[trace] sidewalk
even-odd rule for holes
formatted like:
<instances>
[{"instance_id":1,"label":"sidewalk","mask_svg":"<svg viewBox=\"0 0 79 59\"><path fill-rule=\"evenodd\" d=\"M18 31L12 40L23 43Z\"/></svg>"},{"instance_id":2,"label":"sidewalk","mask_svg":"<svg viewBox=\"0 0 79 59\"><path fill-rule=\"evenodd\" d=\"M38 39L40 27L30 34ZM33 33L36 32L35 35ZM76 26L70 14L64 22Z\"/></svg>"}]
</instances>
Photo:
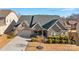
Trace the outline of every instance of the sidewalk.
<instances>
[{"instance_id":1,"label":"sidewalk","mask_svg":"<svg viewBox=\"0 0 79 59\"><path fill-rule=\"evenodd\" d=\"M3 51L23 51L28 43L26 40L28 40L26 38L22 38L22 37L17 36L13 39L12 40L12 41L7 44L2 48L0 50Z\"/></svg>"}]
</instances>

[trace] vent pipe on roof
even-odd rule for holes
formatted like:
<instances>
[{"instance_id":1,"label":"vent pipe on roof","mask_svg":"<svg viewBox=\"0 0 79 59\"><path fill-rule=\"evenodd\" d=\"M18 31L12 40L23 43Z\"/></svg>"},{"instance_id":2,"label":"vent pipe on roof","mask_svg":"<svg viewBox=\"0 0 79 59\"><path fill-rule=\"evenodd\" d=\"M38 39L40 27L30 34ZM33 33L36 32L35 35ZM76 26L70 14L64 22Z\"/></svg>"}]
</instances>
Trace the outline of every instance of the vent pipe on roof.
<instances>
[{"instance_id":1,"label":"vent pipe on roof","mask_svg":"<svg viewBox=\"0 0 79 59\"><path fill-rule=\"evenodd\" d=\"M33 23L34 16L32 16L30 24L30 27L32 27L32 23Z\"/></svg>"}]
</instances>

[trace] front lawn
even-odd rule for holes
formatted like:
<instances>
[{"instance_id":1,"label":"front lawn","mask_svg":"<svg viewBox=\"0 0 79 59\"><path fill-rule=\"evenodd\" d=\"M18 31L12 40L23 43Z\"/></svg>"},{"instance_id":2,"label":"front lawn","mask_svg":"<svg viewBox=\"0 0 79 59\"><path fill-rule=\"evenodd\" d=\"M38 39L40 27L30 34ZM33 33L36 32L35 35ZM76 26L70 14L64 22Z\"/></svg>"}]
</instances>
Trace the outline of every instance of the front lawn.
<instances>
[{"instance_id":1,"label":"front lawn","mask_svg":"<svg viewBox=\"0 0 79 59\"><path fill-rule=\"evenodd\" d=\"M0 36L0 48L1 48L6 45L6 44L12 40L12 38L14 38L15 37L13 33L8 33L10 34L4 34Z\"/></svg>"}]
</instances>

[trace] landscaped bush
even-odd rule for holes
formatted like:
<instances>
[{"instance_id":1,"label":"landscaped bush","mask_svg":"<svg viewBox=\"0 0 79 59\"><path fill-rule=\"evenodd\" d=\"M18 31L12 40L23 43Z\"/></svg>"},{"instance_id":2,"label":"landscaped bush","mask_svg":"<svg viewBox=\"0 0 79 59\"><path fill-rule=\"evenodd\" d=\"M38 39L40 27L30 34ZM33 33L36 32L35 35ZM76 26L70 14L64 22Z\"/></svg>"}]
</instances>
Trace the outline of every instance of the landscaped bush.
<instances>
[{"instance_id":1,"label":"landscaped bush","mask_svg":"<svg viewBox=\"0 0 79 59\"><path fill-rule=\"evenodd\" d=\"M52 44L53 42L53 36L49 36L48 39L48 43Z\"/></svg>"},{"instance_id":2,"label":"landscaped bush","mask_svg":"<svg viewBox=\"0 0 79 59\"><path fill-rule=\"evenodd\" d=\"M53 36L49 36L48 39L53 39L55 37Z\"/></svg>"},{"instance_id":3,"label":"landscaped bush","mask_svg":"<svg viewBox=\"0 0 79 59\"><path fill-rule=\"evenodd\" d=\"M60 40L59 39L55 39L55 43L60 43Z\"/></svg>"},{"instance_id":4,"label":"landscaped bush","mask_svg":"<svg viewBox=\"0 0 79 59\"><path fill-rule=\"evenodd\" d=\"M53 40L51 38L47 41L51 44L52 44Z\"/></svg>"},{"instance_id":5,"label":"landscaped bush","mask_svg":"<svg viewBox=\"0 0 79 59\"><path fill-rule=\"evenodd\" d=\"M33 40L31 40L32 42L36 41L37 38L35 37L30 38Z\"/></svg>"},{"instance_id":6,"label":"landscaped bush","mask_svg":"<svg viewBox=\"0 0 79 59\"><path fill-rule=\"evenodd\" d=\"M60 36L54 36L55 39L55 43L60 43Z\"/></svg>"},{"instance_id":7,"label":"landscaped bush","mask_svg":"<svg viewBox=\"0 0 79 59\"><path fill-rule=\"evenodd\" d=\"M48 43L59 43L63 44L61 43L66 44L75 44L75 41L74 40L70 40L65 36L49 36L48 39Z\"/></svg>"},{"instance_id":8,"label":"landscaped bush","mask_svg":"<svg viewBox=\"0 0 79 59\"><path fill-rule=\"evenodd\" d=\"M15 33L13 32L12 32L8 34L7 37L9 39L10 39L15 37Z\"/></svg>"},{"instance_id":9,"label":"landscaped bush","mask_svg":"<svg viewBox=\"0 0 79 59\"><path fill-rule=\"evenodd\" d=\"M71 44L76 44L75 40L71 40Z\"/></svg>"},{"instance_id":10,"label":"landscaped bush","mask_svg":"<svg viewBox=\"0 0 79 59\"><path fill-rule=\"evenodd\" d=\"M33 39L30 41L35 42L44 42L44 39L46 39L42 36L38 36L30 38Z\"/></svg>"},{"instance_id":11,"label":"landscaped bush","mask_svg":"<svg viewBox=\"0 0 79 59\"><path fill-rule=\"evenodd\" d=\"M63 39L62 42L64 45L66 42L66 40Z\"/></svg>"},{"instance_id":12,"label":"landscaped bush","mask_svg":"<svg viewBox=\"0 0 79 59\"><path fill-rule=\"evenodd\" d=\"M71 44L71 40L68 39L68 43Z\"/></svg>"}]
</instances>

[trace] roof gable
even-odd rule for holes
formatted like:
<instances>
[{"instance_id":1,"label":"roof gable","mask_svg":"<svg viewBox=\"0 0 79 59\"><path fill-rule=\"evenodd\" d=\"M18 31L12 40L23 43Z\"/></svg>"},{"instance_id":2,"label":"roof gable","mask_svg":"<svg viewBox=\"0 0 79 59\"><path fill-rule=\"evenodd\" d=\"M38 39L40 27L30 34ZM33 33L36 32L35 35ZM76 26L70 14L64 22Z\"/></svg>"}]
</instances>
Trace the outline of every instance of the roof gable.
<instances>
[{"instance_id":1,"label":"roof gable","mask_svg":"<svg viewBox=\"0 0 79 59\"><path fill-rule=\"evenodd\" d=\"M34 30L42 30L43 28L37 23L31 28Z\"/></svg>"},{"instance_id":2,"label":"roof gable","mask_svg":"<svg viewBox=\"0 0 79 59\"><path fill-rule=\"evenodd\" d=\"M29 28L29 23L28 25L27 21L23 20L22 22L19 22L15 24L15 27L19 27L17 26L24 24L28 26Z\"/></svg>"},{"instance_id":3,"label":"roof gable","mask_svg":"<svg viewBox=\"0 0 79 59\"><path fill-rule=\"evenodd\" d=\"M32 16L30 15L23 15L21 16L20 17L18 23L21 23L23 20L28 21L26 22L30 25L31 20Z\"/></svg>"}]
</instances>

